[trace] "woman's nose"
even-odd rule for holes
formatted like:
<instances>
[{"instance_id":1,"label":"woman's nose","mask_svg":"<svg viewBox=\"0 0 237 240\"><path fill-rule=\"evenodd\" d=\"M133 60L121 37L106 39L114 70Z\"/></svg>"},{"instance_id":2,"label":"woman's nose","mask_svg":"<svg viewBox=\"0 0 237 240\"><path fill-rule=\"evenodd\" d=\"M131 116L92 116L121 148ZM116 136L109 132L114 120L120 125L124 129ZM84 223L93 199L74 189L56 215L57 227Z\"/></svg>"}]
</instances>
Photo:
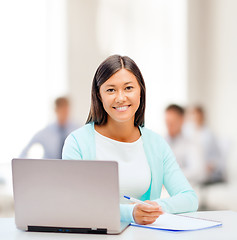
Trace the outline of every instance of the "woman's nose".
<instances>
[{"instance_id":1,"label":"woman's nose","mask_svg":"<svg viewBox=\"0 0 237 240\"><path fill-rule=\"evenodd\" d=\"M126 93L125 95L124 91L118 91L117 95L116 96L116 102L124 102L126 99Z\"/></svg>"}]
</instances>

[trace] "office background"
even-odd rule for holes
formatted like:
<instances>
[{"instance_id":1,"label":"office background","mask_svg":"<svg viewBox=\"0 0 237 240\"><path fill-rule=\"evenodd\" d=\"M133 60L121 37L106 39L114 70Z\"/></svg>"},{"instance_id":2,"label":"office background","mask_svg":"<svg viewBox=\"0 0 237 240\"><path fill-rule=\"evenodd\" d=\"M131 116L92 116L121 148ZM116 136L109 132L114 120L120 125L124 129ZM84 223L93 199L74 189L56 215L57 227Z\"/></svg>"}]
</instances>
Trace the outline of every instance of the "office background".
<instances>
[{"instance_id":1,"label":"office background","mask_svg":"<svg viewBox=\"0 0 237 240\"><path fill-rule=\"evenodd\" d=\"M226 160L228 182L209 187L203 193L210 209L226 209L237 210L237 112L236 108L237 96L237 44L236 12L237 4L236 0L131 0L127 1L123 0L23 0L19 1L13 0L6 1L0 0L0 67L1 90L0 99L1 104L0 141L1 150L0 165L0 174L2 181L0 189L0 216L12 216L11 159L18 156L33 134L54 119L53 108L53 102L56 97L63 95L69 95L72 100L72 118L79 123L84 123L89 112L91 82L96 69L100 62L110 55L115 54L127 55L134 59L143 73L147 88L146 126L163 135L165 134L164 109L170 103L177 103L185 106L198 103L203 105L207 113L207 124L226 145Z\"/></svg>"}]
</instances>

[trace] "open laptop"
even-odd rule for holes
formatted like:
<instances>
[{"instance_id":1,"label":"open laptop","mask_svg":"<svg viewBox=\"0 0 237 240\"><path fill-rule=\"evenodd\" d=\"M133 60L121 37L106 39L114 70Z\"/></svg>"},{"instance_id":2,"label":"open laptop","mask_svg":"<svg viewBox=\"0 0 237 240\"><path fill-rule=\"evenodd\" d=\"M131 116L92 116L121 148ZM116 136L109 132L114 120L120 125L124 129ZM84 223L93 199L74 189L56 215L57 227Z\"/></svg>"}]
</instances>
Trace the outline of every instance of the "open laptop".
<instances>
[{"instance_id":1,"label":"open laptop","mask_svg":"<svg viewBox=\"0 0 237 240\"><path fill-rule=\"evenodd\" d=\"M124 230L130 223L120 222L119 186L118 173L118 163L114 161L94 161L72 160L66 160L12 159L13 186L15 211L15 220L17 228L28 231L58 232L75 233L89 233L112 234L117 234Z\"/></svg>"}]
</instances>

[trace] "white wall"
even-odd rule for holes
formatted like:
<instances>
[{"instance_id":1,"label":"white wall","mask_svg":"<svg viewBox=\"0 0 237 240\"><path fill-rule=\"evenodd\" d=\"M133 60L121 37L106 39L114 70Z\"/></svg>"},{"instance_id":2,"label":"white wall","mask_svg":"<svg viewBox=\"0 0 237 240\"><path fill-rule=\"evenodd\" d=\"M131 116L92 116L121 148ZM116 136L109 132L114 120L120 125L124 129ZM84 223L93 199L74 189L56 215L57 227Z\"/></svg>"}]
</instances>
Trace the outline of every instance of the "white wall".
<instances>
[{"instance_id":1,"label":"white wall","mask_svg":"<svg viewBox=\"0 0 237 240\"><path fill-rule=\"evenodd\" d=\"M0 1L0 64L1 68L0 73L0 99L1 107L0 130L1 134L0 143L1 147L0 168L0 177L4 177L11 188L11 159L18 157L20 153L35 133L44 127L54 118L54 109L53 102L56 97L67 92L67 73L66 54L67 50L66 37L66 21L65 0L11 0L7 1Z\"/></svg>"}]
</instances>

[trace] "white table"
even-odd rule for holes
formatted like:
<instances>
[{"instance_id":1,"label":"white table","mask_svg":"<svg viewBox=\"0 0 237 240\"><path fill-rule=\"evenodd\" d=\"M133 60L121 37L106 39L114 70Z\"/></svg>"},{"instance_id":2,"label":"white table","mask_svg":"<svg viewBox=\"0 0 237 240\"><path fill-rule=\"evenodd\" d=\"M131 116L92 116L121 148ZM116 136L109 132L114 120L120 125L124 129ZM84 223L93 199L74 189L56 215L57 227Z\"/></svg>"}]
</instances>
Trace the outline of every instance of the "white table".
<instances>
[{"instance_id":1,"label":"white table","mask_svg":"<svg viewBox=\"0 0 237 240\"><path fill-rule=\"evenodd\" d=\"M186 215L220 221L224 224L222 227L215 228L196 231L186 232L167 232L165 231L148 229L129 226L124 232L119 235L100 235L78 234L56 233L49 233L27 232L21 231L16 229L15 224L13 218L4 218L0 219L0 240L41 240L45 239L50 240L61 240L59 239L68 240L78 239L89 240L132 240L172 240L180 240L178 239L187 240L185 239L192 240L237 240L237 212L231 211L207 211L205 212L199 212L184 214Z\"/></svg>"}]
</instances>

